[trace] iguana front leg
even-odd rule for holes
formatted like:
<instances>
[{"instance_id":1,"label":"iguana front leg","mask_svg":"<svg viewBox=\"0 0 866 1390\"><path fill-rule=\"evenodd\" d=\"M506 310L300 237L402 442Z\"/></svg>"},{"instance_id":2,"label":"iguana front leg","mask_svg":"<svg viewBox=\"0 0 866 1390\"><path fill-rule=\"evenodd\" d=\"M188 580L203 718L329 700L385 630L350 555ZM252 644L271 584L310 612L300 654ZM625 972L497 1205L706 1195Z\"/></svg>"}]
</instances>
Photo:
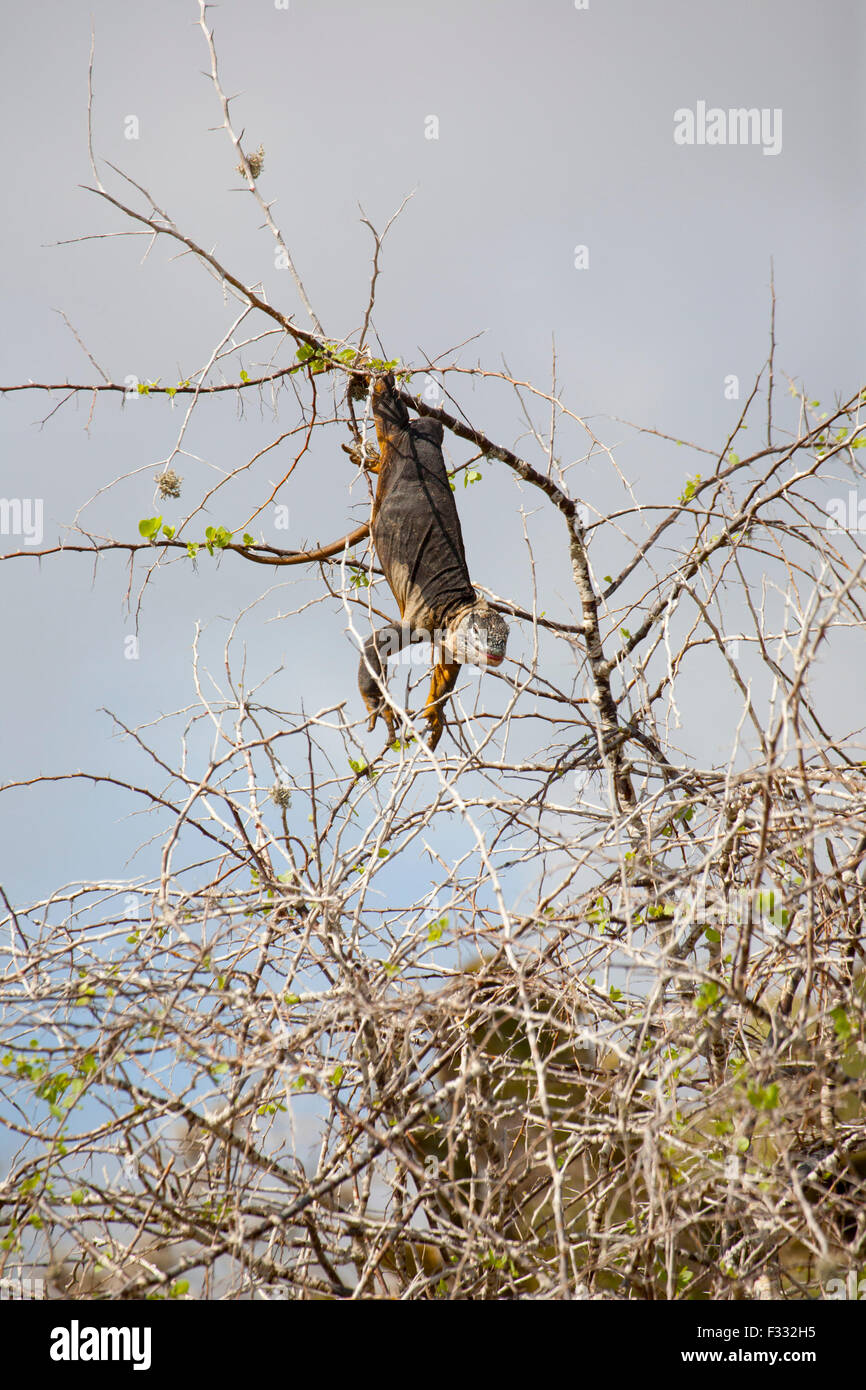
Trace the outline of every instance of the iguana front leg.
<instances>
[{"instance_id":1,"label":"iguana front leg","mask_svg":"<svg viewBox=\"0 0 866 1390\"><path fill-rule=\"evenodd\" d=\"M460 663L438 662L434 668L427 703L424 710L424 715L428 722L428 746L432 751L438 743L444 728L444 704L454 687L460 668Z\"/></svg>"},{"instance_id":2,"label":"iguana front leg","mask_svg":"<svg viewBox=\"0 0 866 1390\"><path fill-rule=\"evenodd\" d=\"M378 718L382 718L386 724L389 743L393 743L396 737L394 712L384 695L387 687L387 662L389 656L396 655L407 645L421 639L406 623L389 625L375 631L365 640L358 669L358 686L369 714L367 727L370 732L374 731Z\"/></svg>"}]
</instances>

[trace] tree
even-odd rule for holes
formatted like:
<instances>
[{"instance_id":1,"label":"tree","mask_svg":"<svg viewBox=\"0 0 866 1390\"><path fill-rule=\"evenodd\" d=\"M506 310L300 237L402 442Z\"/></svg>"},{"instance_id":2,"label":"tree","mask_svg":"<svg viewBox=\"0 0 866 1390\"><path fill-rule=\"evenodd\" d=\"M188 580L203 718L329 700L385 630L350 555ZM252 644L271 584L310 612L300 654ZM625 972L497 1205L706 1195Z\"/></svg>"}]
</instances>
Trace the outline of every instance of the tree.
<instances>
[{"instance_id":1,"label":"tree","mask_svg":"<svg viewBox=\"0 0 866 1390\"><path fill-rule=\"evenodd\" d=\"M411 663L396 743L370 753L355 691L316 712L275 710L247 681L237 639L256 612L232 621L219 681L193 651L198 705L143 727L116 726L152 760L152 780L125 790L153 816L153 871L147 882L76 883L26 907L7 899L3 931L4 1123L20 1143L1 1190L5 1269L23 1269L76 1296L503 1297L802 1298L859 1269L864 1247L864 751L815 677L821 654L845 636L862 642L863 549L858 517L826 488L860 476L864 390L825 409L792 382L780 405L775 339L733 430L716 451L647 431L702 458L685 466L679 497L636 499L611 516L592 510L586 462L617 469L613 452L562 396L479 366L388 357L375 342L374 319L384 232L374 230L370 293L360 330L344 337L325 332L260 187L266 152L248 153L234 127L203 2L199 18L233 158L289 269L308 328L186 234L144 188L114 170L131 192L109 192L91 150L94 193L148 238L176 242L210 273L238 313L201 368L178 382L21 383L3 388L92 398L167 396L183 410L177 441L157 480L167 508L183 494L176 463L191 421L215 393L273 400L292 417L277 439L300 440L300 453L270 492L249 460L238 466L259 488L250 520L200 529L201 494L181 522L144 516L132 538L72 534L62 553L124 551L147 575L167 562L257 564L318 575L317 604L362 642L385 595L361 527L300 553L267 543L248 530L263 510L291 496L291 476L315 433L341 443L361 474L369 451L369 388L391 369L413 411L439 419L462 458L452 473L458 497L505 469L556 515L576 595L553 614L528 537L513 595L485 594L527 636L528 657L457 691L446 738L434 752L424 744ZM699 718L701 690L724 681L739 702L726 757L709 766L674 743L681 705ZM530 451L517 452L468 419L462 380L511 388L530 422ZM318 1136L315 1162L298 1159L297 1125ZM112 783L107 770L31 778ZM253 374L238 364L262 343L266 362ZM759 421L764 441L746 451L741 433ZM5 562L58 553L47 547L10 552Z\"/></svg>"}]
</instances>

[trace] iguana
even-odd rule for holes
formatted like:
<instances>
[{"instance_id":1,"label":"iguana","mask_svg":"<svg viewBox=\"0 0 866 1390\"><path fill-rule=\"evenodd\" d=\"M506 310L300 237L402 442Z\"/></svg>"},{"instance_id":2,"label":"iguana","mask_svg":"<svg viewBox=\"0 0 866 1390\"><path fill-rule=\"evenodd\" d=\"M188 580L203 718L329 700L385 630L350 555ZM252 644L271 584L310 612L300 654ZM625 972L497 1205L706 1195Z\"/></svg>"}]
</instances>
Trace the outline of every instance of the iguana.
<instances>
[{"instance_id":1,"label":"iguana","mask_svg":"<svg viewBox=\"0 0 866 1390\"><path fill-rule=\"evenodd\" d=\"M391 742L395 737L394 713L384 697L387 658L409 643L432 640L437 657L424 714L429 726L428 746L435 748L444 727L443 704L452 690L462 662L491 668L502 664L509 628L498 612L477 595L469 576L459 518L442 453L443 424L428 418L411 419L390 375L377 380L372 391L372 406L380 453L372 468L379 476L372 510L371 531L376 553L399 609L402 622L376 630L364 644L358 675L359 688L369 713L368 730L373 731L380 716L385 722Z\"/></svg>"}]
</instances>

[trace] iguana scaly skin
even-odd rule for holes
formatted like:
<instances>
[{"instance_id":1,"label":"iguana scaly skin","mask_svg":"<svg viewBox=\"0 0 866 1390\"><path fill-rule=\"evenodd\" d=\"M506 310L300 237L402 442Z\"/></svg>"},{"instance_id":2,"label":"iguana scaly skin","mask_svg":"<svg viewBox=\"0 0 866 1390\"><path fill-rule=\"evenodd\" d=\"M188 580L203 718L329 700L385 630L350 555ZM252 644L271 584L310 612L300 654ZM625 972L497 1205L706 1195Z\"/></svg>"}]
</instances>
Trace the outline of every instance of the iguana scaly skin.
<instances>
[{"instance_id":1,"label":"iguana scaly skin","mask_svg":"<svg viewBox=\"0 0 866 1390\"><path fill-rule=\"evenodd\" d=\"M394 714L384 697L387 657L411 642L434 641L438 653L424 714L429 726L429 747L436 747L444 726L442 706L452 690L462 662L498 667L504 656L508 628L501 616L478 596L470 580L459 518L441 449L443 427L436 419L411 419L389 376L374 383L372 406L380 452L377 488L372 511L371 532L376 552L400 612L401 622L376 630L365 642L359 668L359 687L369 713L368 729L372 731L380 715L385 720L390 742L395 738Z\"/></svg>"}]
</instances>

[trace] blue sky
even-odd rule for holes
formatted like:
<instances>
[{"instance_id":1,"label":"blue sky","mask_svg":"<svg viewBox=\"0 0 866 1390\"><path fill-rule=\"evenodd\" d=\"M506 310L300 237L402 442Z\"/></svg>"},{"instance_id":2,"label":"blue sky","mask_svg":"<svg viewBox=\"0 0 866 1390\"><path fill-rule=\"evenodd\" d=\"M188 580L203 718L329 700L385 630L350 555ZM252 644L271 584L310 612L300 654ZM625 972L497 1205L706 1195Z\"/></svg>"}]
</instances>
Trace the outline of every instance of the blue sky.
<instances>
[{"instance_id":1,"label":"blue sky","mask_svg":"<svg viewBox=\"0 0 866 1390\"><path fill-rule=\"evenodd\" d=\"M415 195L387 240L375 323L387 353L414 365L482 332L457 358L549 387L553 342L564 399L592 424L644 501L670 501L692 468L681 454L608 418L621 417L712 446L722 444L740 406L724 398L724 376L737 372L745 390L767 354L770 258L775 261L779 366L820 398L856 389L863 364L863 11L855 3L629 3L459 4L237 3L211 10L226 88L249 148L266 148L262 185L329 336L356 331L366 302L371 244L357 205L380 227L412 189ZM183 228L304 322L287 274L275 268L270 236L239 180L206 69L207 55L191 0L158 0L143 10L92 1L8 7L2 61L7 150L1 380L93 380L94 370L55 310L62 309L111 378L174 379L199 367L235 312L199 265L168 248L125 237L54 246L80 236L125 230L124 219L78 186L90 182L86 148L86 80L92 12L96 31L94 149L146 185ZM125 558L66 556L3 565L4 777L86 768L140 776L142 758L114 736L105 706L130 726L193 700L189 653L196 622L205 624L216 665L227 622L272 585L272 574L231 560L167 566L149 582L138 618L141 659L125 660L123 641L134 629ZM2 400L2 495L44 498L47 544L59 537L84 503L121 474L132 474L81 513L80 525L124 540L156 509L152 476L172 445L179 415L165 400L99 401L88 432L89 398L66 406L40 429L38 422L59 399L23 394ZM3 883L18 902L74 878L119 877L146 833L125 794L74 783L2 798ZM531 594L520 507L538 560L539 606L568 623L578 614L560 525L505 470L489 468L483 485L457 491L474 578L526 605ZM317 592L315 579L296 572L259 606L244 632L253 676L278 668L270 702L287 710L356 700L353 652L336 602L296 618L278 618ZM285 495L292 517L287 544L332 539L364 518L365 500L332 431L321 433ZM188 444L199 460L179 463L188 499L293 423L289 403L278 421L227 396L198 410ZM755 147L683 148L673 143L674 111L698 102L782 110L783 151L771 158ZM504 386L460 379L451 388L476 425L539 461L515 400ZM226 490L209 521L232 526L245 519L289 455ZM602 459L569 476L600 513L624 505L625 492ZM715 710L718 749L706 729L689 731L706 756L725 748L733 702L693 687L696 708ZM586 439L562 427L563 460L582 457ZM574 269L574 246L589 247L589 269ZM515 626L511 652L527 652L530 637ZM439 117L439 140L423 138L429 115ZM124 138L130 113L139 119L139 139ZM552 652L552 671L567 672L568 657ZM469 451L455 442L451 461L463 463Z\"/></svg>"}]
</instances>

